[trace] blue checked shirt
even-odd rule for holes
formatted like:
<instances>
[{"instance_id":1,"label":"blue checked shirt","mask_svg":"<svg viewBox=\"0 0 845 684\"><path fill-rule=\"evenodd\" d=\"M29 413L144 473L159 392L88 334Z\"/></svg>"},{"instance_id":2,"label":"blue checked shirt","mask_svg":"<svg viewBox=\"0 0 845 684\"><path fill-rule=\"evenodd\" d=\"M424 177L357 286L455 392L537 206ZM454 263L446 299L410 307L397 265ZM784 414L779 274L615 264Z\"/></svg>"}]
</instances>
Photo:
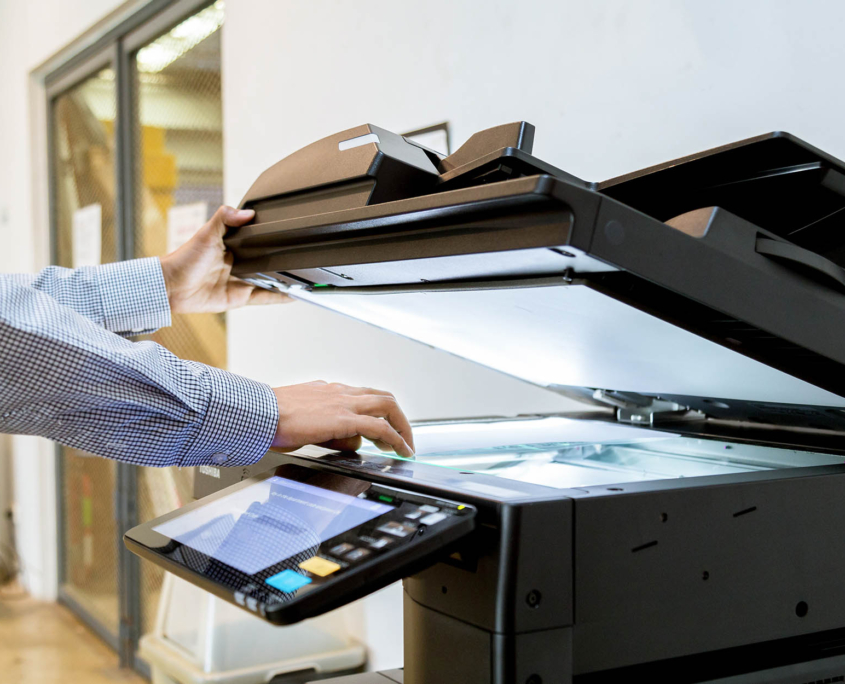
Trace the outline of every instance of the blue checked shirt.
<instances>
[{"instance_id":1,"label":"blue checked shirt","mask_svg":"<svg viewBox=\"0 0 845 684\"><path fill-rule=\"evenodd\" d=\"M147 333L170 324L170 311L159 259L149 258L71 270L52 266L36 275L0 275L0 432L38 435L84 451L130 463L147 466L246 465L257 461L269 448L279 419L275 395L268 386L200 363L179 359L160 345L148 341L132 342L120 336Z\"/></svg>"}]
</instances>

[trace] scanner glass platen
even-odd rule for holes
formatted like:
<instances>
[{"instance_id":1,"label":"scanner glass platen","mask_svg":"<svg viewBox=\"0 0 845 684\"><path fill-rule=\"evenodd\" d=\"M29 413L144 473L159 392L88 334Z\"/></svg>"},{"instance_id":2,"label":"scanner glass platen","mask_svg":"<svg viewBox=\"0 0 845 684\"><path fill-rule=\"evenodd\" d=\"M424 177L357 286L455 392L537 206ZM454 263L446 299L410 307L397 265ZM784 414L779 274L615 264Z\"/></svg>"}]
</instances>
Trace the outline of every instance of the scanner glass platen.
<instances>
[{"instance_id":1,"label":"scanner glass platen","mask_svg":"<svg viewBox=\"0 0 845 684\"><path fill-rule=\"evenodd\" d=\"M573 420L561 416L534 419L488 420L465 423L443 423L417 426L414 431L417 449L416 461L464 472L477 472L512 480L558 488L567 488L739 473L797 467L842 464L845 460L842 456L682 436L677 434L596 421ZM369 442L361 451L365 453L385 455Z\"/></svg>"}]
</instances>

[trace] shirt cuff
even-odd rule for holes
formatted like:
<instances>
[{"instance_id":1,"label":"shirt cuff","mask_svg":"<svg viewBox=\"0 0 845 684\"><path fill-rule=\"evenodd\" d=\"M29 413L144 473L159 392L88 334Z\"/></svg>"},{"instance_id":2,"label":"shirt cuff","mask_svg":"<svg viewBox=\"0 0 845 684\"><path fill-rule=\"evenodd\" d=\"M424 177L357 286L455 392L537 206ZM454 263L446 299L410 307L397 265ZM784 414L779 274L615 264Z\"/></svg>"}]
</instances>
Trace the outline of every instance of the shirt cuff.
<instances>
[{"instance_id":1,"label":"shirt cuff","mask_svg":"<svg viewBox=\"0 0 845 684\"><path fill-rule=\"evenodd\" d=\"M264 456L271 446L279 419L278 406L274 393L269 386L213 367L207 367L211 380L211 398L199 431L188 451L179 464L183 466L213 465L226 467L251 465Z\"/></svg>"},{"instance_id":2,"label":"shirt cuff","mask_svg":"<svg viewBox=\"0 0 845 684\"><path fill-rule=\"evenodd\" d=\"M103 326L111 332L136 335L151 333L160 328L169 326L171 322L171 313L160 261L157 257L152 257L106 264L97 269L97 278L103 309Z\"/></svg>"}]
</instances>

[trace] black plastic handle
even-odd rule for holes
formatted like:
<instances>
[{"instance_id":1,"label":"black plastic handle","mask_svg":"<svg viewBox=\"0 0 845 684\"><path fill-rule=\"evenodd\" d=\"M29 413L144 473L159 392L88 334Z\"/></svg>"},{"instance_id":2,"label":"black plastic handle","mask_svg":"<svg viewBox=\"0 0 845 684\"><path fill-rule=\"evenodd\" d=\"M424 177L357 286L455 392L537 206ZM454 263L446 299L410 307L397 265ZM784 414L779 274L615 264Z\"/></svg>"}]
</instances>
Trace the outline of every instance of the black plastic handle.
<instances>
[{"instance_id":1,"label":"black plastic handle","mask_svg":"<svg viewBox=\"0 0 845 684\"><path fill-rule=\"evenodd\" d=\"M772 239L758 235L756 243L756 252L767 257L783 261L799 270L813 276L821 276L823 281L829 285L837 285L840 289L845 289L845 270L826 258L816 253L793 244Z\"/></svg>"}]
</instances>

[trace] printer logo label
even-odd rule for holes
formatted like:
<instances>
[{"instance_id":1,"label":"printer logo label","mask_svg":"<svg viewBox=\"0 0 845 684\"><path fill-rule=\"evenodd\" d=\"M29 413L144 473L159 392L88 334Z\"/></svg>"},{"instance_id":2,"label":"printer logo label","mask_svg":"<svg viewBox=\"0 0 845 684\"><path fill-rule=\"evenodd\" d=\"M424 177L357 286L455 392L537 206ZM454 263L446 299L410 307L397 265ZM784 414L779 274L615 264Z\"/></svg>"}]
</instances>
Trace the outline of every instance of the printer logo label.
<instances>
[{"instance_id":1,"label":"printer logo label","mask_svg":"<svg viewBox=\"0 0 845 684\"><path fill-rule=\"evenodd\" d=\"M220 468L204 465L199 467L199 472L204 475L212 477L216 479L220 479L221 475Z\"/></svg>"}]
</instances>

